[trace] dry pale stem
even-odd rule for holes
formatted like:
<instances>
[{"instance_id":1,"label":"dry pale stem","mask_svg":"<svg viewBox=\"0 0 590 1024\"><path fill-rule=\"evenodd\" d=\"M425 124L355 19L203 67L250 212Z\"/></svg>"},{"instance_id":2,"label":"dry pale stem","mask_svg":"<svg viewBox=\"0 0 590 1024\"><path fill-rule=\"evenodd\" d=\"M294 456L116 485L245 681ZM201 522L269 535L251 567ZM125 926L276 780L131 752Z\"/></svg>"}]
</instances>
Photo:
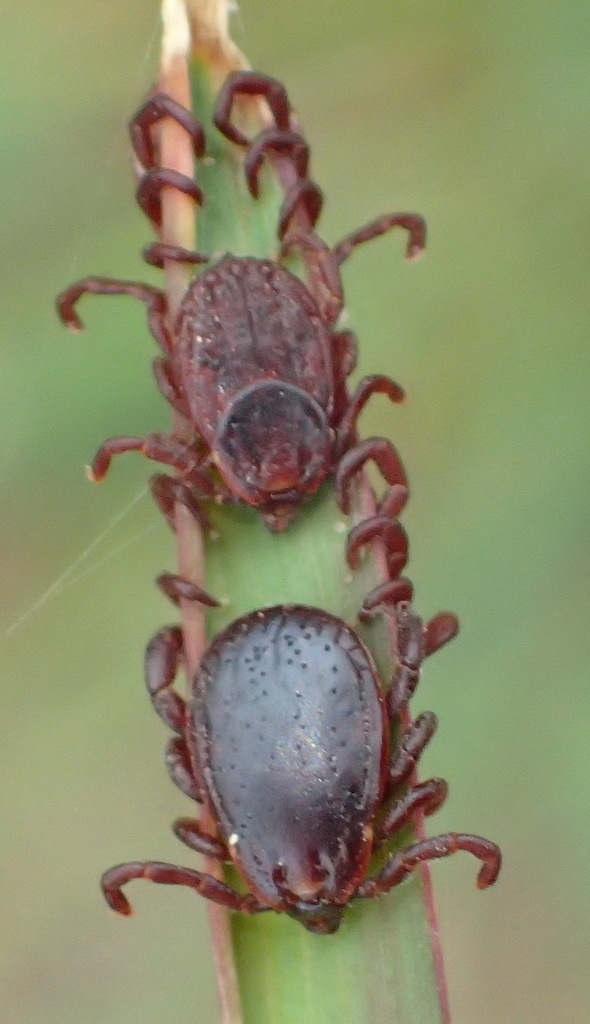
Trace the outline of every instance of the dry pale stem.
<instances>
[{"instance_id":1,"label":"dry pale stem","mask_svg":"<svg viewBox=\"0 0 590 1024\"><path fill-rule=\"evenodd\" d=\"M187 13L182 0L164 0L162 7L163 31L161 68L157 87L190 110L191 104L188 64L191 42ZM240 1024L242 1017L228 915L227 911L216 904L208 902L213 951L223 1024ZM166 243L194 249L196 244L196 210L192 200L175 189L165 188L162 199L162 240ZM176 504L175 517L179 571L182 576L204 587L204 541L199 525L184 506ZM165 119L159 135L160 164L190 177L194 172L193 152L187 135L173 120ZM186 672L189 680L193 677L206 644L204 615L202 607L194 603L183 601L181 607ZM188 269L177 263L166 261L164 267L170 315L177 311L189 281ZM188 426L179 413L174 413L173 431L181 437L189 434ZM222 869L217 861L205 859L204 866L208 872L222 879ZM192 13L193 23L197 13L195 9ZM203 825L208 825L203 813ZM201 5L208 9L211 3Z\"/></svg>"}]
</instances>

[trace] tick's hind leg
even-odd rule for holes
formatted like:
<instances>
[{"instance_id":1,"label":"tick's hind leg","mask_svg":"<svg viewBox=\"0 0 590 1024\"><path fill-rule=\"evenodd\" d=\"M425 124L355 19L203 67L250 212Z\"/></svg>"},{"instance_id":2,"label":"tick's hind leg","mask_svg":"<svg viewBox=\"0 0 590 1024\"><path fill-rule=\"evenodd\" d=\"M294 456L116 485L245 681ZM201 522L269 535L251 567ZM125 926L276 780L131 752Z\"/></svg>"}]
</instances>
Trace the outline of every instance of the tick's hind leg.
<instances>
[{"instance_id":1,"label":"tick's hind leg","mask_svg":"<svg viewBox=\"0 0 590 1024\"><path fill-rule=\"evenodd\" d=\"M173 188L188 196L199 206L203 205L203 194L200 188L193 179L171 168L153 168L145 173L140 179L136 191L136 201L148 218L159 228L162 220L162 208L161 193L163 188Z\"/></svg>"},{"instance_id":2,"label":"tick's hind leg","mask_svg":"<svg viewBox=\"0 0 590 1024\"><path fill-rule=\"evenodd\" d=\"M204 533L210 533L212 524L203 509L199 500L192 490L178 478L162 474L155 474L150 481L150 487L154 500L173 531L176 531L175 512L175 507L177 503L184 505L193 517L199 524Z\"/></svg>"},{"instance_id":3,"label":"tick's hind leg","mask_svg":"<svg viewBox=\"0 0 590 1024\"><path fill-rule=\"evenodd\" d=\"M182 600L198 603L208 607L219 607L221 603L195 583L177 574L167 572L163 572L156 578L156 583L159 588L174 604L179 605Z\"/></svg>"},{"instance_id":4,"label":"tick's hind leg","mask_svg":"<svg viewBox=\"0 0 590 1024\"><path fill-rule=\"evenodd\" d=\"M184 737L176 735L169 740L165 750L164 761L171 780L184 794L197 803L204 803L204 792L200 782L196 779L192 768L189 751Z\"/></svg>"},{"instance_id":5,"label":"tick's hind leg","mask_svg":"<svg viewBox=\"0 0 590 1024\"><path fill-rule=\"evenodd\" d=\"M131 436L109 438L101 445L94 458L88 474L93 481L100 482L104 479L114 456L132 451L138 451L148 458L172 467L180 473L188 483L210 497L215 493L215 485L206 472L199 467L198 460L192 448L168 435L154 433L143 438Z\"/></svg>"},{"instance_id":6,"label":"tick's hind leg","mask_svg":"<svg viewBox=\"0 0 590 1024\"><path fill-rule=\"evenodd\" d=\"M386 698L390 717L393 721L413 696L419 681L423 659L438 650L457 635L459 628L459 619L451 612L441 612L425 624L410 606L413 588L409 580L401 578L387 581L372 589L363 602L360 618L366 621L381 606L392 607L395 613L397 629L397 666ZM374 520L368 520L369 525Z\"/></svg>"},{"instance_id":7,"label":"tick's hind leg","mask_svg":"<svg viewBox=\"0 0 590 1024\"><path fill-rule=\"evenodd\" d=\"M183 662L183 641L182 630L178 625L161 629L146 646L144 666L146 688L155 711L170 729L176 734L168 743L165 755L165 763L173 782L187 795L198 802L202 802L204 794L202 783L196 773L191 760L185 733L187 718L186 703L173 687L177 674Z\"/></svg>"},{"instance_id":8,"label":"tick's hind leg","mask_svg":"<svg viewBox=\"0 0 590 1024\"><path fill-rule=\"evenodd\" d=\"M205 149L205 138L203 126L193 117L191 112L166 94L157 94L145 102L131 121L129 127L132 146L143 172L140 178L136 194L136 199L141 209L158 228L161 223L161 190L165 187L172 187L190 197L200 206L204 202L201 190L193 179L175 170L159 166L158 142L154 140L153 129L162 119L171 118L185 130L190 137L195 156L199 158L203 156Z\"/></svg>"},{"instance_id":9,"label":"tick's hind leg","mask_svg":"<svg viewBox=\"0 0 590 1024\"><path fill-rule=\"evenodd\" d=\"M356 246L379 236L396 227L400 227L408 232L408 240L406 254L406 259L414 259L421 255L424 249L426 240L426 223L420 215L412 213L395 213L382 216L350 234L340 241L332 250L337 263L341 264L350 254Z\"/></svg>"},{"instance_id":10,"label":"tick's hind leg","mask_svg":"<svg viewBox=\"0 0 590 1024\"><path fill-rule=\"evenodd\" d=\"M224 883L207 874L173 865L159 862L134 862L115 866L104 873L101 879L101 887L106 900L110 907L118 913L126 916L132 913L131 905L122 891L122 886L135 879L143 878L159 884L182 885L189 887L210 900L228 908L250 914L260 912L267 909L252 894L242 895Z\"/></svg>"},{"instance_id":11,"label":"tick's hind leg","mask_svg":"<svg viewBox=\"0 0 590 1024\"><path fill-rule=\"evenodd\" d=\"M371 437L354 445L340 459L337 467L335 482L337 499L340 509L347 515L350 510L350 486L353 479L362 469L367 461L373 460L384 478L388 484L408 488L407 476L399 454L391 442L385 438L379 437Z\"/></svg>"},{"instance_id":12,"label":"tick's hind leg","mask_svg":"<svg viewBox=\"0 0 590 1024\"><path fill-rule=\"evenodd\" d=\"M382 605L387 605L393 608L398 604L411 602L413 595L413 583L404 576L387 580L373 588L364 599L359 615L360 621L367 622L373 618L373 613Z\"/></svg>"},{"instance_id":13,"label":"tick's hind leg","mask_svg":"<svg viewBox=\"0 0 590 1024\"><path fill-rule=\"evenodd\" d=\"M271 154L290 160L296 180L289 185L279 215L278 235L281 240L297 216L303 216L303 224L308 228L313 228L319 217L323 203L323 195L318 185L307 177L309 160L309 150L305 139L291 127L292 109L284 86L274 78L252 71L236 71L229 75L220 91L213 119L216 126L230 141L241 146L250 146L244 167L249 189L254 198L258 198L258 173L266 155ZM274 121L274 127L263 130L252 141L231 120L234 99L239 95L262 98L267 102Z\"/></svg>"},{"instance_id":14,"label":"tick's hind leg","mask_svg":"<svg viewBox=\"0 0 590 1024\"><path fill-rule=\"evenodd\" d=\"M197 158L203 157L205 149L205 135L203 127L190 111L167 94L159 93L150 98L142 105L129 123L129 130L132 147L141 166L146 171L157 165L156 148L152 132L153 127L165 118L171 118L185 130L191 139L194 153Z\"/></svg>"},{"instance_id":15,"label":"tick's hind leg","mask_svg":"<svg viewBox=\"0 0 590 1024\"><path fill-rule=\"evenodd\" d=\"M361 898L372 898L386 892L404 880L414 869L420 863L449 856L460 850L467 851L483 862L477 878L477 886L482 889L491 885L496 881L501 865L501 852L498 846L492 842L476 835L457 833L446 833L414 844L406 849L392 855L384 867L374 878L366 880L358 889L356 895Z\"/></svg>"},{"instance_id":16,"label":"tick's hind leg","mask_svg":"<svg viewBox=\"0 0 590 1024\"><path fill-rule=\"evenodd\" d=\"M181 842L202 855L223 861L231 860L226 845L212 837L202 829L199 822L190 818L181 818L176 820L173 826L173 832Z\"/></svg>"},{"instance_id":17,"label":"tick's hind leg","mask_svg":"<svg viewBox=\"0 0 590 1024\"><path fill-rule=\"evenodd\" d=\"M161 242L153 242L144 247L142 251L142 256L146 263L159 269L163 269L165 261L177 262L182 264L197 265L208 263L211 257L177 245Z\"/></svg>"},{"instance_id":18,"label":"tick's hind leg","mask_svg":"<svg viewBox=\"0 0 590 1024\"><path fill-rule=\"evenodd\" d=\"M190 410L184 393L181 387L176 380L173 370L171 361L162 357L156 357L152 362L152 368L156 384L161 393L168 403L185 418L190 421Z\"/></svg>"},{"instance_id":19,"label":"tick's hind leg","mask_svg":"<svg viewBox=\"0 0 590 1024\"><path fill-rule=\"evenodd\" d=\"M422 753L432 738L437 728L437 719L433 712L423 712L414 722L409 725L395 747L387 770L388 782L387 787L388 793L392 792L407 781L415 770Z\"/></svg>"},{"instance_id":20,"label":"tick's hind leg","mask_svg":"<svg viewBox=\"0 0 590 1024\"><path fill-rule=\"evenodd\" d=\"M390 377L382 374L373 374L365 377L360 381L350 399L346 410L338 427L339 447L345 451L356 434L357 421L368 400L375 394L384 394L395 404L403 402L405 397L404 389Z\"/></svg>"},{"instance_id":21,"label":"tick's hind leg","mask_svg":"<svg viewBox=\"0 0 590 1024\"><path fill-rule=\"evenodd\" d=\"M389 576L393 580L399 575L407 563L408 557L408 538L405 530L399 522L386 516L377 515L363 520L351 529L347 537L346 556L350 569L357 570L360 563L360 551L365 545L378 540L383 544Z\"/></svg>"},{"instance_id":22,"label":"tick's hind leg","mask_svg":"<svg viewBox=\"0 0 590 1024\"><path fill-rule=\"evenodd\" d=\"M343 284L338 267L328 246L313 231L295 228L290 230L283 240L279 253L279 259L282 260L294 250L299 250L305 263L310 279L310 288L318 304L322 318L326 324L331 325L336 322L343 308L344 302ZM333 336L333 352L337 353L341 352L343 360L351 364L347 373L351 373L356 361L356 349L354 336L349 332L342 332ZM342 384L343 380L336 378L335 385ZM282 237L280 225L278 237Z\"/></svg>"},{"instance_id":23,"label":"tick's hind leg","mask_svg":"<svg viewBox=\"0 0 590 1024\"><path fill-rule=\"evenodd\" d=\"M58 315L71 332L79 332L85 328L75 309L77 302L84 294L111 295L129 295L146 303L148 316L148 325L154 337L165 354L172 350L172 342L165 322L167 306L166 297L163 291L152 286L143 283L98 277L88 277L72 284L57 297L56 303Z\"/></svg>"},{"instance_id":24,"label":"tick's hind leg","mask_svg":"<svg viewBox=\"0 0 590 1024\"><path fill-rule=\"evenodd\" d=\"M412 820L413 816L418 813L425 815L430 815L436 812L445 801L448 790L447 784L444 779L434 778L410 787L407 792L388 809L378 825L375 835L377 844L384 842L393 836Z\"/></svg>"},{"instance_id":25,"label":"tick's hind leg","mask_svg":"<svg viewBox=\"0 0 590 1024\"><path fill-rule=\"evenodd\" d=\"M319 218L323 205L323 192L315 182L308 178L304 178L296 181L288 190L279 212L279 218L277 232L280 241L284 238L294 222L301 216L307 221L306 227L313 230Z\"/></svg>"},{"instance_id":26,"label":"tick's hind leg","mask_svg":"<svg viewBox=\"0 0 590 1024\"><path fill-rule=\"evenodd\" d=\"M241 146L249 146L249 139L230 119L235 98L240 95L254 97L258 96L266 100L274 120L276 129L282 132L290 131L291 106L285 88L278 80L258 72L245 70L232 72L227 77L219 93L213 117L213 121L219 131L230 141Z\"/></svg>"},{"instance_id":27,"label":"tick's hind leg","mask_svg":"<svg viewBox=\"0 0 590 1024\"><path fill-rule=\"evenodd\" d=\"M274 154L290 158L299 179L306 179L309 163L309 148L305 140L299 133L292 131L283 131L271 128L263 131L254 139L249 148L244 161L244 169L250 193L256 200L259 196L259 186L258 177L260 169L267 154Z\"/></svg>"},{"instance_id":28,"label":"tick's hind leg","mask_svg":"<svg viewBox=\"0 0 590 1024\"><path fill-rule=\"evenodd\" d=\"M438 614L424 626L424 648L425 656L430 656L455 637L459 631L459 621L457 617L454 613L446 612L442 612Z\"/></svg>"},{"instance_id":29,"label":"tick's hind leg","mask_svg":"<svg viewBox=\"0 0 590 1024\"><path fill-rule=\"evenodd\" d=\"M161 719L179 736L183 739L186 716L186 705L181 696L172 688L183 659L183 640L182 631L179 626L162 628L151 640L146 647L144 667L146 685L153 707Z\"/></svg>"}]
</instances>

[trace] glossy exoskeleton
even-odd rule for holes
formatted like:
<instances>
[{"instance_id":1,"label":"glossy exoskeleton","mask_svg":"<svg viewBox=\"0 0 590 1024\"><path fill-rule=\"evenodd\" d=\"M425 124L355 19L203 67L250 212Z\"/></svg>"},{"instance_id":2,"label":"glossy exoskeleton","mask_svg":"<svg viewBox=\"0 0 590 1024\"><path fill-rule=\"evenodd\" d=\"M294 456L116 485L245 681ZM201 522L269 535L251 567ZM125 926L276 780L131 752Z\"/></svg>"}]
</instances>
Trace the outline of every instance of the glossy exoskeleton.
<instances>
[{"instance_id":1,"label":"glossy exoskeleton","mask_svg":"<svg viewBox=\"0 0 590 1024\"><path fill-rule=\"evenodd\" d=\"M383 696L372 657L355 632L341 620L321 610L302 606L279 606L249 613L218 634L201 661L186 704L171 686L183 654L180 628L162 629L149 644L146 656L146 681L154 707L175 734L168 746L166 759L173 780L188 796L207 806L218 833L212 837L197 820L181 819L174 824L175 834L193 850L235 865L248 891L244 894L205 873L160 862L137 862L115 866L103 875L102 887L110 907L124 915L132 910L121 888L132 879L143 878L160 883L185 885L229 908L252 914L268 910L285 911L314 933L336 932L346 907L354 899L378 896L399 883L420 863L465 849L483 861L477 883L481 889L495 882L501 863L500 849L490 841L465 833L450 833L423 840L392 854L373 874L370 866L371 854L406 825L417 811L431 815L445 800L447 784L439 778L415 784L412 778L418 759L435 731L437 718L428 711L409 724L391 749L390 735L417 684L421 660L455 635L456 618L444 612L425 626L406 603L396 603L399 644L398 666L387 694Z\"/></svg>"},{"instance_id":2,"label":"glossy exoskeleton","mask_svg":"<svg viewBox=\"0 0 590 1024\"><path fill-rule=\"evenodd\" d=\"M275 80L251 71L230 74L219 96L214 120L218 129L233 143L248 147L244 167L250 193L258 197L258 173L266 155L273 159L286 193L278 221L279 262L229 254L209 268L189 286L177 316L171 321L164 292L143 283L89 277L70 286L58 299L59 315L75 331L83 327L74 306L84 292L133 295L147 304L149 326L163 353L154 362L155 381L166 398L191 424L195 436L192 444L164 434L109 438L100 448L91 467L94 479L103 479L113 455L135 449L178 470L186 490L157 477L155 496L164 511L169 511L173 486L175 501L183 496L194 506L199 497L216 495L223 500L241 500L259 509L269 528L279 531L287 527L300 503L334 472L340 507L348 511L349 482L371 458L393 490L395 508L399 511L407 495L407 482L399 454L388 440L379 436L357 443L356 420L369 397L378 391L398 403L404 392L391 378L380 374L364 377L350 396L345 383L356 362L356 342L351 332L335 328L344 303L339 267L355 246L399 225L409 232L408 258L423 251L425 224L417 214L390 214L370 223L330 248L312 231L322 206L322 192L307 176L309 152L304 138L294 129L290 103L283 87ZM178 188L200 205L204 197L194 180L158 165L157 139L152 132L162 118L173 118L189 133L196 157L204 155L205 131L186 109L164 94L148 99L131 123L131 139L143 173L137 191L138 202L157 229L161 223L161 189ZM241 94L263 96L275 123L250 142L230 118L234 98ZM158 241L144 251L148 262L161 267L166 259L195 264L208 262L209 257ZM280 263L292 251L298 251L309 273L307 286Z\"/></svg>"}]
</instances>

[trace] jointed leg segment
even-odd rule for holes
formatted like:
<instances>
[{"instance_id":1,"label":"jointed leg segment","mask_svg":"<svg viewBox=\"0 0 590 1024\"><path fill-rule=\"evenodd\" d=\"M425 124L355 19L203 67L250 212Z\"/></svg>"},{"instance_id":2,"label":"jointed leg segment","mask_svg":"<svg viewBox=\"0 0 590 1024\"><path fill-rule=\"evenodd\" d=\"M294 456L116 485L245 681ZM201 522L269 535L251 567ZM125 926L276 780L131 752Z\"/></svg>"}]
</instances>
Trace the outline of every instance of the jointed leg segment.
<instances>
[{"instance_id":1,"label":"jointed leg segment","mask_svg":"<svg viewBox=\"0 0 590 1024\"><path fill-rule=\"evenodd\" d=\"M215 490L213 482L206 472L199 467L197 457L190 447L165 434L154 433L143 438L128 436L109 438L101 446L95 456L89 471L90 479L100 483L108 472L113 456L132 451L140 452L147 458L175 468L186 480L205 494L212 496Z\"/></svg>"},{"instance_id":2,"label":"jointed leg segment","mask_svg":"<svg viewBox=\"0 0 590 1024\"><path fill-rule=\"evenodd\" d=\"M162 189L167 187L176 189L191 198L197 205L202 206L204 200L202 191L194 180L171 168L155 168L146 172L141 178L136 190L136 201L147 217L159 227L162 219L161 196Z\"/></svg>"},{"instance_id":3,"label":"jointed leg segment","mask_svg":"<svg viewBox=\"0 0 590 1024\"><path fill-rule=\"evenodd\" d=\"M119 914L128 915L132 913L131 905L122 891L122 886L135 879L142 878L161 884L184 885L222 906L249 914L266 910L252 894L241 895L224 883L207 874L173 865L159 862L133 862L115 866L103 874L101 881L102 890L109 906Z\"/></svg>"},{"instance_id":4,"label":"jointed leg segment","mask_svg":"<svg viewBox=\"0 0 590 1024\"><path fill-rule=\"evenodd\" d=\"M156 580L156 584L160 589L174 604L179 605L181 601L196 602L208 607L219 607L219 602L195 583L177 574L165 572L160 574Z\"/></svg>"},{"instance_id":5,"label":"jointed leg segment","mask_svg":"<svg viewBox=\"0 0 590 1024\"><path fill-rule=\"evenodd\" d=\"M136 113L129 125L131 144L139 162L146 171L157 165L156 149L152 135L152 128L161 120L167 117L171 118L185 130L191 139L195 156L200 159L205 153L205 135L203 127L194 117L190 111L167 94L159 93L149 98Z\"/></svg>"},{"instance_id":6,"label":"jointed leg segment","mask_svg":"<svg viewBox=\"0 0 590 1024\"><path fill-rule=\"evenodd\" d=\"M437 719L435 714L431 712L423 712L414 722L409 725L394 752L388 768L388 792L392 792L407 781L414 771L422 753L434 735L437 725Z\"/></svg>"},{"instance_id":7,"label":"jointed leg segment","mask_svg":"<svg viewBox=\"0 0 590 1024\"><path fill-rule=\"evenodd\" d=\"M226 861L230 860L228 850L224 843L218 841L201 829L199 822L189 818L181 818L176 820L173 826L173 832L179 840L192 849L204 856Z\"/></svg>"},{"instance_id":8,"label":"jointed leg segment","mask_svg":"<svg viewBox=\"0 0 590 1024\"><path fill-rule=\"evenodd\" d=\"M249 146L249 141L245 134L233 124L230 118L235 97L239 95L259 96L266 100L274 119L276 128L284 133L290 130L290 122L291 108L285 88L279 81L269 76L251 71L236 71L228 75L220 91L213 118L214 123L220 132L229 140L240 146Z\"/></svg>"},{"instance_id":9,"label":"jointed leg segment","mask_svg":"<svg viewBox=\"0 0 590 1024\"><path fill-rule=\"evenodd\" d=\"M84 330L84 325L74 308L79 299L85 294L118 295L128 295L147 303L148 326L164 353L168 354L172 347L170 336L165 323L167 305L164 291L143 283L98 277L88 277L72 284L57 297L56 303L58 315L64 324L74 333Z\"/></svg>"},{"instance_id":10,"label":"jointed leg segment","mask_svg":"<svg viewBox=\"0 0 590 1024\"><path fill-rule=\"evenodd\" d=\"M365 377L360 381L350 399L348 407L339 425L339 438L341 446L346 446L356 431L357 421L368 400L375 394L385 394L392 402L397 404L403 402L405 397L404 389L390 377L382 374L373 374Z\"/></svg>"},{"instance_id":11,"label":"jointed leg segment","mask_svg":"<svg viewBox=\"0 0 590 1024\"><path fill-rule=\"evenodd\" d=\"M206 534L211 528L211 523L194 492L178 478L163 474L155 474L150 481L150 487L154 500L174 532L176 528L175 519L175 507L177 503L184 505Z\"/></svg>"},{"instance_id":12,"label":"jointed leg segment","mask_svg":"<svg viewBox=\"0 0 590 1024\"><path fill-rule=\"evenodd\" d=\"M408 232L408 241L406 255L407 259L414 259L423 253L426 240L426 223L420 215L412 213L393 213L381 217L356 230L342 240L334 247L333 252L337 263L341 264L351 253L356 246L380 236L395 227L400 227Z\"/></svg>"},{"instance_id":13,"label":"jointed leg segment","mask_svg":"<svg viewBox=\"0 0 590 1024\"><path fill-rule=\"evenodd\" d=\"M406 565L408 556L408 540L406 532L402 525L398 521L386 516L377 515L363 520L351 529L348 535L346 553L347 561L351 569L357 570L360 560L360 550L367 544L378 539L384 546L386 559L390 577L395 579Z\"/></svg>"},{"instance_id":14,"label":"jointed leg segment","mask_svg":"<svg viewBox=\"0 0 590 1024\"><path fill-rule=\"evenodd\" d=\"M390 807L379 824L376 833L376 843L381 843L392 837L411 821L412 817L419 812L425 815L430 815L436 812L446 799L448 788L446 781L438 777L412 786L405 794Z\"/></svg>"},{"instance_id":15,"label":"jointed leg segment","mask_svg":"<svg viewBox=\"0 0 590 1024\"><path fill-rule=\"evenodd\" d=\"M361 898L372 898L385 893L405 879L418 864L431 860L446 857L460 850L467 851L483 862L477 878L477 888L485 888L494 883L501 867L501 851L497 845L478 836L460 833L446 833L417 843L393 855L380 872L373 878L362 883L355 895Z\"/></svg>"},{"instance_id":16,"label":"jointed leg segment","mask_svg":"<svg viewBox=\"0 0 590 1024\"><path fill-rule=\"evenodd\" d=\"M250 193L256 200L259 196L258 175L265 157L269 152L289 157L293 164L299 178L306 178L309 164L309 148L305 140L299 133L291 131L283 131L271 128L263 131L257 136L250 146L244 161L244 169Z\"/></svg>"},{"instance_id":17,"label":"jointed leg segment","mask_svg":"<svg viewBox=\"0 0 590 1024\"><path fill-rule=\"evenodd\" d=\"M350 497L349 490L351 481L361 470L367 461L373 460L387 483L391 485L400 485L407 489L407 479L404 467L398 452L389 440L381 437L370 437L354 446L342 456L337 467L335 483L338 503L344 513L348 514L350 510Z\"/></svg>"}]
</instances>

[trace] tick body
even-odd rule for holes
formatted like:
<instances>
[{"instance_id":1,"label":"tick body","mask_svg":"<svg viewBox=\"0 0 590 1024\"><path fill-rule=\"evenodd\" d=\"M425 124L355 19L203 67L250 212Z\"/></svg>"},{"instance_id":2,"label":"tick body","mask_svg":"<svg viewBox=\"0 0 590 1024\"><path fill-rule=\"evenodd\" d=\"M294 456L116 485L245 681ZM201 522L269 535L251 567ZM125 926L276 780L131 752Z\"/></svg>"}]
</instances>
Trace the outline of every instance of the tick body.
<instances>
[{"instance_id":1,"label":"tick body","mask_svg":"<svg viewBox=\"0 0 590 1024\"><path fill-rule=\"evenodd\" d=\"M331 469L335 446L333 359L331 340L312 296L299 279L275 262L251 258L227 257L200 276L189 288L180 309L176 327L178 342L176 358L181 385L193 421L206 442L227 486L244 500L278 516L282 507L315 490Z\"/></svg>"},{"instance_id":2,"label":"tick body","mask_svg":"<svg viewBox=\"0 0 590 1024\"><path fill-rule=\"evenodd\" d=\"M223 836L233 838L233 855L259 901L276 909L283 908L287 892L295 904L320 899L325 903L346 903L365 874L372 847L372 823L383 789L388 746L384 701L377 686L373 661L356 634L341 621L317 610L279 607L241 619L214 641L201 666L189 712L196 764L202 765L205 785Z\"/></svg>"},{"instance_id":3,"label":"tick body","mask_svg":"<svg viewBox=\"0 0 590 1024\"><path fill-rule=\"evenodd\" d=\"M421 660L455 635L456 621L446 613L426 625L403 602L395 605L403 645L391 686L384 695L372 657L354 630L340 619L318 609L301 606L279 606L254 612L234 622L217 636L202 659L186 704L171 687L182 656L182 635L176 626L159 632L147 648L146 681L156 711L175 732L165 758L174 781L188 795L207 806L218 834L207 834L197 820L183 819L174 825L177 836L195 850L234 863L247 889L245 895L201 872L155 862L124 863L106 872L101 882L108 903L121 914L131 912L121 886L135 878L187 886L228 907L251 914L269 910L288 913L311 931L322 934L336 931L351 899L377 896L401 882L420 862L466 849L484 862L477 881L482 888L494 882L500 867L500 853L496 845L471 834L449 833L422 841L391 855L381 869L371 874L370 856L410 821L415 812L433 813L446 798L447 784L439 778L413 785L412 778L418 759L436 729L435 715L423 713L405 729L392 749L390 742L391 725L400 726L400 716L417 684Z\"/></svg>"},{"instance_id":4,"label":"tick body","mask_svg":"<svg viewBox=\"0 0 590 1024\"><path fill-rule=\"evenodd\" d=\"M400 457L389 440L379 437L357 442L357 420L368 399L377 392L398 403L405 397L402 388L387 375L365 376L350 395L346 380L356 365L356 339L350 331L337 328L345 297L339 268L356 246L399 226L408 233L407 257L418 256L425 245L425 223L418 214L386 214L330 247L313 230L324 201L319 187L308 177L309 147L296 128L288 98L281 83L254 72L237 72L229 76L220 92L214 116L215 127L234 145L246 147L244 173L253 200L259 198L259 171L264 160L274 160L285 194L278 218L276 259L229 255L207 268L188 288L177 317L170 316L165 292L144 283L91 277L71 285L58 298L59 317L74 331L83 326L74 306L84 293L130 295L146 302L149 326L162 351L153 366L158 388L192 428L182 436L157 434L108 438L99 449L90 470L94 480L103 479L114 455L135 450L176 470L179 478L157 477L153 496L167 516L174 502L182 499L193 510L202 498L245 502L258 509L269 528L279 532L288 526L301 503L332 475L335 479L337 499L344 513L350 510L350 483L368 460L373 460L392 491L397 509L407 497L407 480ZM191 114L168 96L158 94L146 102L131 123L131 140L142 172L136 199L156 230L161 232L161 190L176 188L201 206L207 199L192 179L159 165L157 126L163 118L172 118L187 132L197 159L205 155L205 130ZM274 122L249 141L231 118L235 97L264 97ZM206 265L211 257L158 240L144 251L146 261L161 268L166 261ZM306 282L293 275L282 263L294 252L301 258Z\"/></svg>"}]
</instances>

